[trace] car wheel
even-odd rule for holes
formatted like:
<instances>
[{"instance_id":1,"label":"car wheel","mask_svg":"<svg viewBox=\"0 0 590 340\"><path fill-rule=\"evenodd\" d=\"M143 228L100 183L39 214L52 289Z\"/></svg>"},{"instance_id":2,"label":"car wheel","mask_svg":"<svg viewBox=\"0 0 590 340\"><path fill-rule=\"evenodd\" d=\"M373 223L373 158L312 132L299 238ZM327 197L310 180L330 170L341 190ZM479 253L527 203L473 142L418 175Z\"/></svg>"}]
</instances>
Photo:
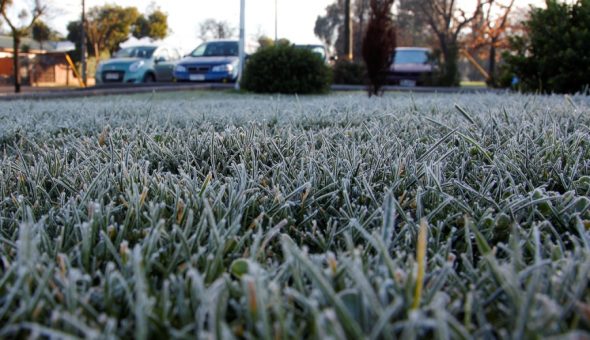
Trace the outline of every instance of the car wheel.
<instances>
[{"instance_id":1,"label":"car wheel","mask_svg":"<svg viewBox=\"0 0 590 340\"><path fill-rule=\"evenodd\" d=\"M143 81L145 83L152 83L156 81L155 76L153 74L149 73L145 75Z\"/></svg>"}]
</instances>

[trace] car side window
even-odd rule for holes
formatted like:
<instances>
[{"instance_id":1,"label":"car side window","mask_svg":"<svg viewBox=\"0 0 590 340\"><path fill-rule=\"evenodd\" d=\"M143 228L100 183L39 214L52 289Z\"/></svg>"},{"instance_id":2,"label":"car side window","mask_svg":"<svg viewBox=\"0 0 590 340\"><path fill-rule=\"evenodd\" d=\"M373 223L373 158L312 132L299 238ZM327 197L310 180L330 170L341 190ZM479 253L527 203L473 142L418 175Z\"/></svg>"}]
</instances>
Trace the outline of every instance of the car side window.
<instances>
[{"instance_id":1,"label":"car side window","mask_svg":"<svg viewBox=\"0 0 590 340\"><path fill-rule=\"evenodd\" d=\"M156 55L156 60L167 61L171 60L170 59L169 53L167 49L165 48L164 48L159 51L157 57Z\"/></svg>"},{"instance_id":2,"label":"car side window","mask_svg":"<svg viewBox=\"0 0 590 340\"><path fill-rule=\"evenodd\" d=\"M170 53L171 61L173 61L181 59L180 53L179 53L177 49L174 48L169 51Z\"/></svg>"}]
</instances>

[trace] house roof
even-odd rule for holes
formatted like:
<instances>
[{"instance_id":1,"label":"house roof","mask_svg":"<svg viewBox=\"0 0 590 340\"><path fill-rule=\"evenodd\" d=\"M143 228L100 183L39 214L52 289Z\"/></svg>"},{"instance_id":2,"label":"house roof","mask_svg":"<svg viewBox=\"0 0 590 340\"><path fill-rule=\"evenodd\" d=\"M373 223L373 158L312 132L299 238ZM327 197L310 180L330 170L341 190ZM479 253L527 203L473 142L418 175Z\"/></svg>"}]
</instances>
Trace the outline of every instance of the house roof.
<instances>
[{"instance_id":1,"label":"house roof","mask_svg":"<svg viewBox=\"0 0 590 340\"><path fill-rule=\"evenodd\" d=\"M74 50L75 46L72 42L66 41L55 42L51 41L44 42L42 46L37 42L30 38L23 38L20 45L21 51L23 47L28 46L30 53L57 52L65 52ZM8 35L0 35L0 51L13 51L13 41L12 36Z\"/></svg>"}]
</instances>

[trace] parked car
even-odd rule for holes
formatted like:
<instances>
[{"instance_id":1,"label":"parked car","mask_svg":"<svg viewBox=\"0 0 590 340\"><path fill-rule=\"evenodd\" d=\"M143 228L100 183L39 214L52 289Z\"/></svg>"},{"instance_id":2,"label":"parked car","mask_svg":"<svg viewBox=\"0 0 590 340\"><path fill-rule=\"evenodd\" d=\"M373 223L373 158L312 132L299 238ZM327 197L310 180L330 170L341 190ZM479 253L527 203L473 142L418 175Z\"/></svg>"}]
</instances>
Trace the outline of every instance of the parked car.
<instances>
[{"instance_id":1,"label":"parked car","mask_svg":"<svg viewBox=\"0 0 590 340\"><path fill-rule=\"evenodd\" d=\"M204 43L200 45L178 63L175 68L174 75L177 81L235 82L238 78L239 66L239 42L234 40L217 40Z\"/></svg>"},{"instance_id":2,"label":"parked car","mask_svg":"<svg viewBox=\"0 0 590 340\"><path fill-rule=\"evenodd\" d=\"M332 57L329 56L326 48L322 45L293 45L297 48L300 48L307 49L313 52L318 54L322 59L327 64L337 60L337 57L334 56Z\"/></svg>"},{"instance_id":3,"label":"parked car","mask_svg":"<svg viewBox=\"0 0 590 340\"><path fill-rule=\"evenodd\" d=\"M387 81L391 84L410 87L424 85L431 81L435 68L435 64L431 57L432 52L429 48L411 47L400 47L395 49L395 53L387 75Z\"/></svg>"},{"instance_id":4,"label":"parked car","mask_svg":"<svg viewBox=\"0 0 590 340\"><path fill-rule=\"evenodd\" d=\"M96 70L95 78L97 84L114 83L146 83L158 81L172 81L174 68L181 56L177 49L165 46L134 46L121 49L115 53L112 58L99 63Z\"/></svg>"}]
</instances>

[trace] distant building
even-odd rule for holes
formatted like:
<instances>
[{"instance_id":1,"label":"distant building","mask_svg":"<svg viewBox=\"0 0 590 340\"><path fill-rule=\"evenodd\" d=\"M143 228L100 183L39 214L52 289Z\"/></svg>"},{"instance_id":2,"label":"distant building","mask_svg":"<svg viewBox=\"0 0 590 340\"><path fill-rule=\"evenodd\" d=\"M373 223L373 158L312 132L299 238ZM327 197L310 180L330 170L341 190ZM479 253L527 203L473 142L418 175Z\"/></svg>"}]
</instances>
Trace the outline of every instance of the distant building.
<instances>
[{"instance_id":1,"label":"distant building","mask_svg":"<svg viewBox=\"0 0 590 340\"><path fill-rule=\"evenodd\" d=\"M22 83L26 85L41 85L64 86L77 83L74 78L72 70L65 57L65 53L75 50L74 44L68 41L56 42L48 41L41 44L29 38L25 38L21 41L19 54L20 62L20 70ZM13 83L13 41L11 36L0 35L0 84L8 85Z\"/></svg>"}]
</instances>

